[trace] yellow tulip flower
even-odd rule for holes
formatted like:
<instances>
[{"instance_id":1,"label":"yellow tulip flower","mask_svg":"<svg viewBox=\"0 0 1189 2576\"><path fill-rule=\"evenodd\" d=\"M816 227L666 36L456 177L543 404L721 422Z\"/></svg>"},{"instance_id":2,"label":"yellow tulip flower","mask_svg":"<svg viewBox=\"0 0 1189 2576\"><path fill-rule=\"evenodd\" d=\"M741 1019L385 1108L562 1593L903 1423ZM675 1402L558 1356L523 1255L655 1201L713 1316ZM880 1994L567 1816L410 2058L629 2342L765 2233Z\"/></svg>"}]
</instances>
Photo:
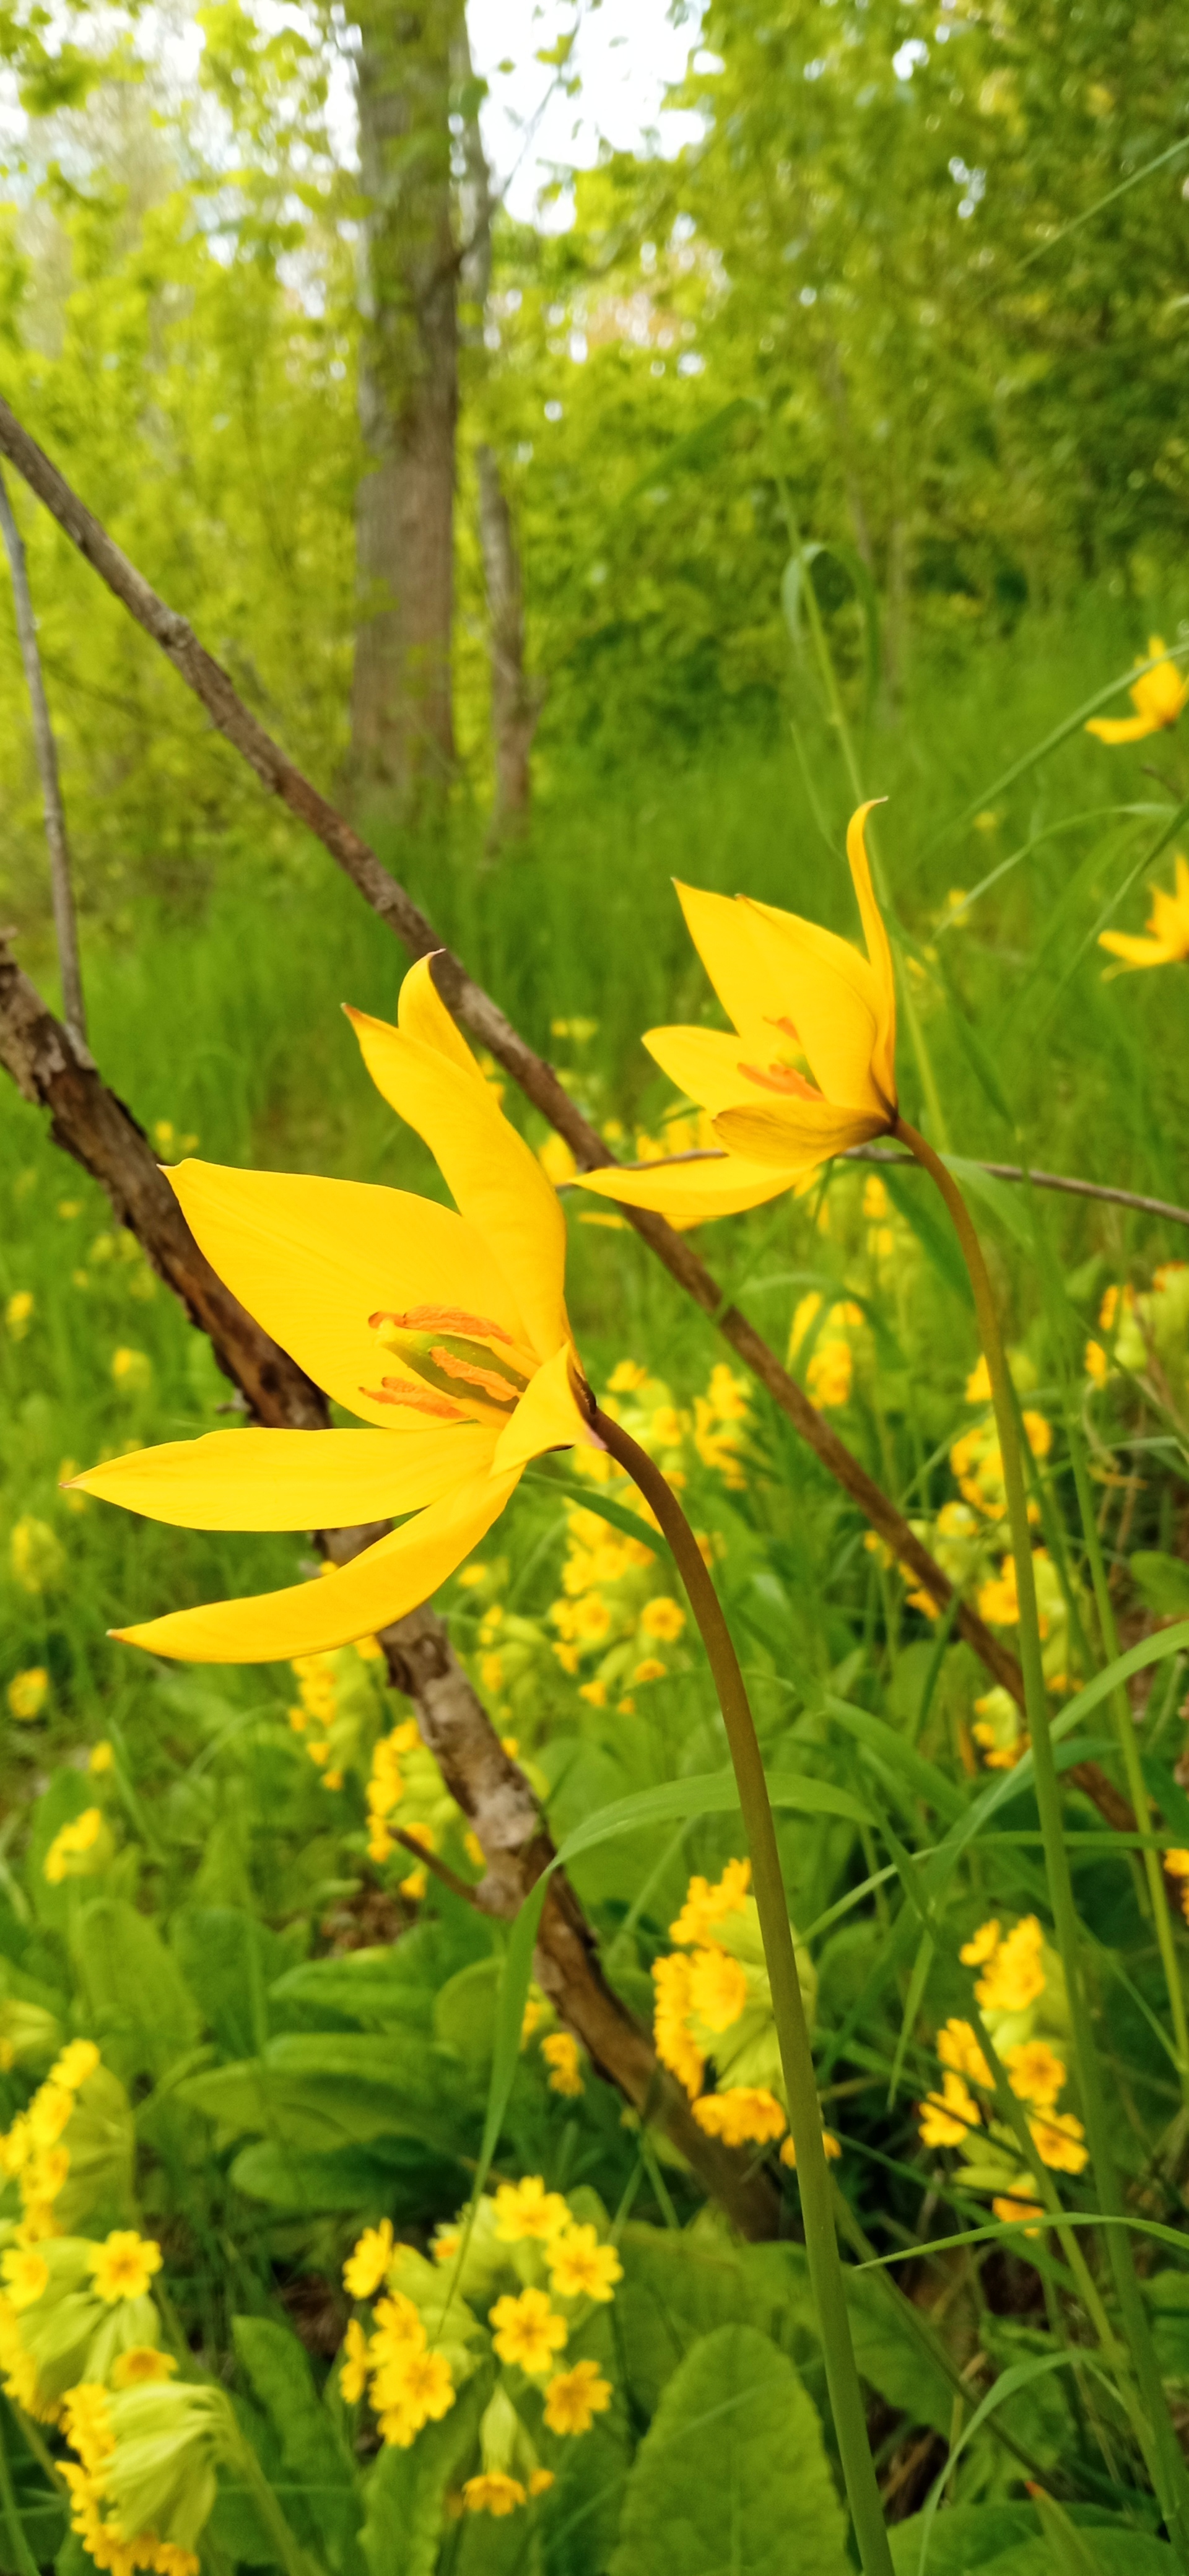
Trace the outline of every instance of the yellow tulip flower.
<instances>
[{"instance_id":1,"label":"yellow tulip flower","mask_svg":"<svg viewBox=\"0 0 1189 2576\"><path fill-rule=\"evenodd\" d=\"M1086 730L1109 746L1142 740L1154 733L1174 727L1189 700L1189 681L1169 659L1154 660L1166 653L1162 637L1151 636L1147 654L1156 666L1142 673L1129 690L1137 714L1121 719L1095 718L1088 721Z\"/></svg>"},{"instance_id":2,"label":"yellow tulip flower","mask_svg":"<svg viewBox=\"0 0 1189 2576\"><path fill-rule=\"evenodd\" d=\"M683 1225L749 1208L801 1183L829 1157L890 1130L897 1120L894 978L887 934L872 888L863 830L870 805L863 805L850 821L847 850L866 941L866 953L812 922L747 897L729 898L677 886L688 928L735 1033L688 1026L649 1031L643 1043L677 1087L710 1112L725 1157L630 1172L608 1169L581 1176L581 1187L623 1203L654 1209Z\"/></svg>"},{"instance_id":3,"label":"yellow tulip flower","mask_svg":"<svg viewBox=\"0 0 1189 2576\"><path fill-rule=\"evenodd\" d=\"M244 1172L186 1160L167 1173L200 1248L249 1312L337 1403L371 1426L308 1432L244 1427L111 1459L73 1481L85 1490L157 1520L185 1527L251 1531L345 1527L412 1514L344 1568L280 1592L178 1611L113 1634L162 1655L204 1662L289 1661L365 1638L431 1596L498 1518L531 1459L554 1447L597 1443L564 1303L565 1226L557 1199L535 1156L507 1120L421 961L403 981L396 1028L357 1012L349 1015L376 1087L432 1150L459 1212L399 1190L301 1175Z\"/></svg>"},{"instance_id":4,"label":"yellow tulip flower","mask_svg":"<svg viewBox=\"0 0 1189 2576\"><path fill-rule=\"evenodd\" d=\"M1179 852L1175 857L1175 892L1170 894L1154 887L1147 937L1111 931L1100 934L1098 945L1123 963L1111 973L1189 960L1189 864Z\"/></svg>"}]
</instances>

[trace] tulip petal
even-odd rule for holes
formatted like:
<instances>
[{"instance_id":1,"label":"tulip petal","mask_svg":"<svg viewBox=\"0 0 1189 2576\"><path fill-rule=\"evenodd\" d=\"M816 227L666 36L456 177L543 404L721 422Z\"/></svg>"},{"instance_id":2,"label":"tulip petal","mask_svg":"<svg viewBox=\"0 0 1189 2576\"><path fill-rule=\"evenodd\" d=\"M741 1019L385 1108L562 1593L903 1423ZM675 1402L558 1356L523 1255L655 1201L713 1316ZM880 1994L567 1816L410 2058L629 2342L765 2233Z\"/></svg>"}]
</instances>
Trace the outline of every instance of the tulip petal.
<instances>
[{"instance_id":1,"label":"tulip petal","mask_svg":"<svg viewBox=\"0 0 1189 2576\"><path fill-rule=\"evenodd\" d=\"M759 1060L763 1065L790 1052L787 1039L770 1026L757 1035L752 1050L740 1035L681 1025L648 1030L642 1043L679 1091L713 1113L748 1098L751 1086L743 1064Z\"/></svg>"},{"instance_id":2,"label":"tulip petal","mask_svg":"<svg viewBox=\"0 0 1189 2576\"><path fill-rule=\"evenodd\" d=\"M348 1011L369 1073L384 1097L430 1147L464 1219L484 1239L488 1261L497 1261L523 1321L517 1337L542 1361L571 1337L564 1302L565 1223L555 1192L532 1151L502 1113L489 1085L420 1039L360 1012ZM419 986L418 1010L426 1007L424 980Z\"/></svg>"},{"instance_id":3,"label":"tulip petal","mask_svg":"<svg viewBox=\"0 0 1189 2576\"><path fill-rule=\"evenodd\" d=\"M169 1658L207 1663L281 1662L348 1644L376 1632L428 1599L483 1536L505 1506L518 1481L518 1473L470 1480L334 1573L271 1594L206 1605L112 1632L116 1638Z\"/></svg>"},{"instance_id":4,"label":"tulip petal","mask_svg":"<svg viewBox=\"0 0 1189 2576\"><path fill-rule=\"evenodd\" d=\"M519 1471L531 1459L551 1449L577 1445L596 1446L588 1420L575 1395L574 1379L577 1363L571 1346L564 1346L538 1370L496 1444L492 1474Z\"/></svg>"},{"instance_id":5,"label":"tulip petal","mask_svg":"<svg viewBox=\"0 0 1189 2576\"><path fill-rule=\"evenodd\" d=\"M1150 714L1140 713L1130 717L1117 719L1097 718L1088 721L1085 730L1107 745L1120 745L1142 740L1161 729L1159 721Z\"/></svg>"},{"instance_id":6,"label":"tulip petal","mask_svg":"<svg viewBox=\"0 0 1189 2576\"><path fill-rule=\"evenodd\" d=\"M192 1231L214 1269L245 1307L321 1388L350 1411L391 1433L402 1429L391 1409L361 1391L377 1388L384 1363L367 1320L372 1313L427 1305L466 1306L520 1336L522 1327L505 1280L482 1237L451 1209L402 1191L312 1176L241 1171L187 1160L167 1174Z\"/></svg>"},{"instance_id":7,"label":"tulip petal","mask_svg":"<svg viewBox=\"0 0 1189 2576\"><path fill-rule=\"evenodd\" d=\"M895 980L890 945L883 916L874 894L865 841L865 818L881 800L869 800L852 815L847 836L847 852L860 912L869 960L880 998L878 1033L871 1068L877 1087L891 1110L897 1103L895 1064L896 1026Z\"/></svg>"},{"instance_id":8,"label":"tulip petal","mask_svg":"<svg viewBox=\"0 0 1189 2576\"><path fill-rule=\"evenodd\" d=\"M737 1030L751 1040L761 1027L770 1029L791 1011L787 983L756 933L749 906L739 899L714 894L674 881L690 935L721 1004Z\"/></svg>"},{"instance_id":9,"label":"tulip petal","mask_svg":"<svg viewBox=\"0 0 1189 2576\"><path fill-rule=\"evenodd\" d=\"M286 1531L340 1528L403 1515L431 1504L487 1469L494 1444L493 1432L469 1423L390 1430L224 1430L114 1458L71 1480L69 1490L81 1490L160 1522L197 1530Z\"/></svg>"},{"instance_id":10,"label":"tulip petal","mask_svg":"<svg viewBox=\"0 0 1189 2576\"><path fill-rule=\"evenodd\" d=\"M768 956L773 977L779 976L785 996L784 1011L795 1026L814 1079L828 1101L845 1102L874 1111L889 1108L873 1076L872 1065L881 1030L883 998L874 970L855 947L815 924L771 906L744 899Z\"/></svg>"},{"instance_id":11,"label":"tulip petal","mask_svg":"<svg viewBox=\"0 0 1189 2576\"><path fill-rule=\"evenodd\" d=\"M576 1186L622 1205L641 1208L663 1215L679 1230L755 1207L791 1187L796 1188L819 1159L806 1164L793 1160L780 1169L724 1151L703 1162L664 1164L628 1173L612 1166L575 1176Z\"/></svg>"},{"instance_id":12,"label":"tulip petal","mask_svg":"<svg viewBox=\"0 0 1189 2576\"><path fill-rule=\"evenodd\" d=\"M789 1100L761 1108L737 1108L722 1112L715 1120L715 1129L729 1149L749 1156L757 1163L779 1164L785 1169L800 1152L806 1164L817 1164L888 1131L888 1116L826 1103Z\"/></svg>"},{"instance_id":13,"label":"tulip petal","mask_svg":"<svg viewBox=\"0 0 1189 2576\"><path fill-rule=\"evenodd\" d=\"M1099 935L1098 945L1106 952L1121 959L1128 966L1134 968L1154 967L1177 961L1178 953L1161 940L1142 936L1115 932L1108 932Z\"/></svg>"},{"instance_id":14,"label":"tulip petal","mask_svg":"<svg viewBox=\"0 0 1189 2576\"><path fill-rule=\"evenodd\" d=\"M426 957L417 961L403 979L398 1000L398 1026L405 1034L444 1056L486 1089L482 1072L469 1045L437 991L431 972L431 958Z\"/></svg>"}]
</instances>

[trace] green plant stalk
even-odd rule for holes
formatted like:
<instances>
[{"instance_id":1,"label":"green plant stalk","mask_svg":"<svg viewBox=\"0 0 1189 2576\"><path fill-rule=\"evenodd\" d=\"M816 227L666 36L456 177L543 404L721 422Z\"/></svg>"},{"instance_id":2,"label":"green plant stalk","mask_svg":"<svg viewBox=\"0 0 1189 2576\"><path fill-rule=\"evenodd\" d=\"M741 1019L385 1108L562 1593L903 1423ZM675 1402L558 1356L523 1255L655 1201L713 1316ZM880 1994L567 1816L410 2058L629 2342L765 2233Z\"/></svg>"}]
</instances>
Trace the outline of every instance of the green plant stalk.
<instances>
[{"instance_id":1,"label":"green plant stalk","mask_svg":"<svg viewBox=\"0 0 1189 2576\"><path fill-rule=\"evenodd\" d=\"M1157 1852L1149 1847L1142 1854L1158 1947L1165 1976L1183 2099L1189 2109L1189 2028L1163 1869ZM1108 1662L1116 1659L1119 1652L1118 1634L1093 1507L1083 1445L1062 1374L1062 1399L1066 1431L1103 1646ZM1153 1820L1136 1734L1125 1690L1120 1686L1110 1700L1129 1795L1141 1833L1151 1832Z\"/></svg>"},{"instance_id":2,"label":"green plant stalk","mask_svg":"<svg viewBox=\"0 0 1189 2576\"><path fill-rule=\"evenodd\" d=\"M991 1380L1017 1580L1021 1657L1037 1799L1058 1946L1064 1970L1083 2111L1100 2207L1106 2217L1124 2217L1123 2200L1110 2141L1102 2079L1081 1967L1080 1933L1063 1830L1062 1801L1049 1723L1023 1471L1003 1344L991 1287L978 1235L957 1183L925 1138L900 1116L893 1131L935 1181L955 1228L971 1282L982 1346ZM1171 2421L1125 2227L1109 2227L1105 2233L1120 2312L1147 2419L1149 2470L1180 2565L1189 2572L1189 2472Z\"/></svg>"},{"instance_id":3,"label":"green plant stalk","mask_svg":"<svg viewBox=\"0 0 1189 2576\"><path fill-rule=\"evenodd\" d=\"M39 2576L37 2563L23 2525L3 2432L0 2426L0 2506L19 2576Z\"/></svg>"},{"instance_id":4,"label":"green plant stalk","mask_svg":"<svg viewBox=\"0 0 1189 2576\"><path fill-rule=\"evenodd\" d=\"M311 2576L312 2563L297 2540L251 2445L239 2424L228 2398L225 2405L225 2419L222 2448L228 2463L240 2472L256 2506L262 2522L276 2549L278 2563L287 2576Z\"/></svg>"},{"instance_id":5,"label":"green plant stalk","mask_svg":"<svg viewBox=\"0 0 1189 2576\"><path fill-rule=\"evenodd\" d=\"M593 1428L648 1501L674 1556L707 1653L725 1725L747 1839L797 2161L810 2281L816 2309L839 2454L864 2576L892 2576L892 2563L851 2337L833 2213L833 2189L825 2153L817 2085L772 1814L759 1746L741 1672L721 1605L684 1512L658 1468L627 1432L596 1409Z\"/></svg>"}]
</instances>

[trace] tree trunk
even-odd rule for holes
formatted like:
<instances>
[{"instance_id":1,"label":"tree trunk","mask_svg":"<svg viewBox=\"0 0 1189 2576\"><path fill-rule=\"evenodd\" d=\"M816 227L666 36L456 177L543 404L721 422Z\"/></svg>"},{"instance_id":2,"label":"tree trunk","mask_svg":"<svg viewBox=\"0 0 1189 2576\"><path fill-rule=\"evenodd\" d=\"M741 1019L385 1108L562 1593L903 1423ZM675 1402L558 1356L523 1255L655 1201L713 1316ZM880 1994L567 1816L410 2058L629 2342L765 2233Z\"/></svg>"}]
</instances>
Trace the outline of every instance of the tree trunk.
<instances>
[{"instance_id":1,"label":"tree trunk","mask_svg":"<svg viewBox=\"0 0 1189 2576\"><path fill-rule=\"evenodd\" d=\"M446 787L454 765L451 675L455 445L457 410L457 254L452 225L450 127L451 54L461 15L461 0L426 0L420 8L401 7L398 0L371 0L358 13L360 44L357 68L361 178L368 209L365 224L364 329L360 355L360 415L367 462L356 505L360 595L352 703L352 748L356 792L362 803L389 802L404 821L415 819Z\"/></svg>"},{"instance_id":2,"label":"tree trunk","mask_svg":"<svg viewBox=\"0 0 1189 2576\"><path fill-rule=\"evenodd\" d=\"M495 792L490 834L492 843L526 828L531 793L529 755L542 701L541 689L527 679L524 666L524 624L521 568L511 514L493 449L484 443L477 450L480 536L488 603L492 741L495 769Z\"/></svg>"}]
</instances>

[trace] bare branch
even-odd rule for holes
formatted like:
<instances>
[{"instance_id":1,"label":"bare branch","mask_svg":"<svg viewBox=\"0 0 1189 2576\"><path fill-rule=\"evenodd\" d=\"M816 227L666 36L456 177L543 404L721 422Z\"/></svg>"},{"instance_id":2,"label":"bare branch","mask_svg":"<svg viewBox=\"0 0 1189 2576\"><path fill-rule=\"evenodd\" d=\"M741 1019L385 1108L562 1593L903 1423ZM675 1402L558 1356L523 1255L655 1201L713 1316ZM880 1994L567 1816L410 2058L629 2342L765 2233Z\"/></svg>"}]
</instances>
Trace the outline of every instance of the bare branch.
<instances>
[{"instance_id":1,"label":"bare branch","mask_svg":"<svg viewBox=\"0 0 1189 2576\"><path fill-rule=\"evenodd\" d=\"M0 473L0 529L9 560L17 630L29 697L34 746L41 784L58 958L66 1023L74 1036L85 1046L87 1033L69 848L58 767L56 744L46 697L24 547L4 479Z\"/></svg>"},{"instance_id":2,"label":"bare branch","mask_svg":"<svg viewBox=\"0 0 1189 2576\"><path fill-rule=\"evenodd\" d=\"M325 1398L231 1295L203 1256L140 1126L99 1075L89 1054L53 1016L0 940L0 1060L26 1099L50 1111L50 1137L102 1184L119 1222L131 1230L196 1327L207 1333L220 1366L242 1391L252 1417L267 1426L316 1431L329 1423ZM553 1856L553 1844L524 1775L505 1752L435 1612L423 1606L382 1634L392 1681L412 1702L422 1735L439 1762L447 1786L474 1828L488 1864L484 1878L470 1894L492 1916L512 1918ZM701 2133L684 2094L661 2069L648 2035L607 1985L599 1966L595 1938L562 1872L556 1872L542 1917L534 1968L539 1983L598 2071L642 2118L659 2125L746 2236L774 2234L780 2205L767 2177ZM345 1562L382 1534L382 1525L320 1534L318 1544L337 1563Z\"/></svg>"}]
</instances>

